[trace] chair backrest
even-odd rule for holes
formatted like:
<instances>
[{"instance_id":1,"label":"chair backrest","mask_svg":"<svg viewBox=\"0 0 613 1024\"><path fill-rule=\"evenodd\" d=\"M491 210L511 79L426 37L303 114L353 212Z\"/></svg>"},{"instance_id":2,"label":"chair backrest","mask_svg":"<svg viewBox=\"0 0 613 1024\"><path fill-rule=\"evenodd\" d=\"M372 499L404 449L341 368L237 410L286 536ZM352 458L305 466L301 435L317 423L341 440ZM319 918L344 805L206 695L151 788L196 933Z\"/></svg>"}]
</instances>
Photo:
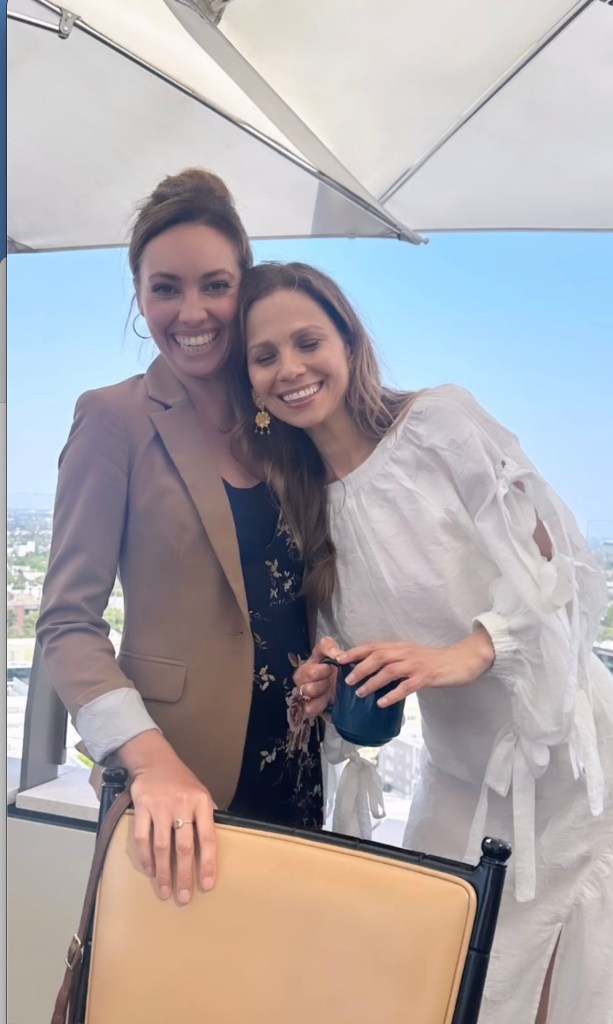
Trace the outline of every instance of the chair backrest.
<instances>
[{"instance_id":1,"label":"chair backrest","mask_svg":"<svg viewBox=\"0 0 613 1024\"><path fill-rule=\"evenodd\" d=\"M223 1024L330 1024L353 1020L381 1024L470 1024L476 1019L505 869L493 856L475 868L394 849L332 836L272 829L219 816L219 877L213 892L198 892L187 907L159 900L138 864L133 835L133 814L123 815L109 846L99 887L92 946L86 1024L165 1024L177 1020Z\"/></svg>"}]
</instances>

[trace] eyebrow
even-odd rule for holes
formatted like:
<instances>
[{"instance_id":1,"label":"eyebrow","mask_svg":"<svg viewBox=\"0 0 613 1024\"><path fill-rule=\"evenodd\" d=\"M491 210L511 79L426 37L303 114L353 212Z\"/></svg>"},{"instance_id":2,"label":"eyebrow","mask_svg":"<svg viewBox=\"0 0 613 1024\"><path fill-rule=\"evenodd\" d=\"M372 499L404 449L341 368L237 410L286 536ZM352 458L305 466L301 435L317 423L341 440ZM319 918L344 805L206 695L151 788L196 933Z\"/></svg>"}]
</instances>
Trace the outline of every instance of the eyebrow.
<instances>
[{"instance_id":1,"label":"eyebrow","mask_svg":"<svg viewBox=\"0 0 613 1024\"><path fill-rule=\"evenodd\" d=\"M207 279L221 275L226 275L233 279L234 275L228 268L219 268L200 275L200 279ZM150 280L156 277L159 277L175 281L180 279L180 275L170 273L161 271L155 271L148 276Z\"/></svg>"},{"instance_id":2,"label":"eyebrow","mask_svg":"<svg viewBox=\"0 0 613 1024\"><path fill-rule=\"evenodd\" d=\"M319 324L306 324L302 325L289 335L292 340L293 340L303 332L313 330L320 331L325 333L325 327Z\"/></svg>"}]
</instances>

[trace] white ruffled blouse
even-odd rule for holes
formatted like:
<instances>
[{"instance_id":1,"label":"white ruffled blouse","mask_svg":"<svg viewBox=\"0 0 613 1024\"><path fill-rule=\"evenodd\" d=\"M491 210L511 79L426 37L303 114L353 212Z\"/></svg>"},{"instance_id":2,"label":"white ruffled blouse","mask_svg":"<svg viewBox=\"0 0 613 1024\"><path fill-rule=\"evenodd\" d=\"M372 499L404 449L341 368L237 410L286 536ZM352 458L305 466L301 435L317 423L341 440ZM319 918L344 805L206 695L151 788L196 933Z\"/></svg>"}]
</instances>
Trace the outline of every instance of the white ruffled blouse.
<instances>
[{"instance_id":1,"label":"white ruffled blouse","mask_svg":"<svg viewBox=\"0 0 613 1024\"><path fill-rule=\"evenodd\" d=\"M426 759L441 780L450 777L475 788L474 817L465 822L466 860L477 862L485 827L490 793L512 796L508 838L513 842L517 899L524 902L535 894L535 786L550 764L552 747L565 747L574 779L584 779L584 796L594 817L603 814L604 784L594 711L594 687L611 686L611 678L590 651L607 598L603 579L572 515L525 456L516 439L459 386L445 385L418 394L405 418L386 436L367 460L343 480L328 486L330 527L338 554L338 585L330 608L319 615L318 635L332 634L344 648L370 641L406 641L442 647L463 639L479 621L490 634L496 652L493 668L471 685L425 690L419 694ZM347 799L361 807L360 830L364 835L365 805L376 807L378 797L370 795L373 774L361 766L362 788L344 783L337 795L337 824L352 816ZM547 562L533 538L538 515L553 542L553 558ZM331 760L337 761L350 752L356 779L356 752L331 740Z\"/></svg>"}]
</instances>

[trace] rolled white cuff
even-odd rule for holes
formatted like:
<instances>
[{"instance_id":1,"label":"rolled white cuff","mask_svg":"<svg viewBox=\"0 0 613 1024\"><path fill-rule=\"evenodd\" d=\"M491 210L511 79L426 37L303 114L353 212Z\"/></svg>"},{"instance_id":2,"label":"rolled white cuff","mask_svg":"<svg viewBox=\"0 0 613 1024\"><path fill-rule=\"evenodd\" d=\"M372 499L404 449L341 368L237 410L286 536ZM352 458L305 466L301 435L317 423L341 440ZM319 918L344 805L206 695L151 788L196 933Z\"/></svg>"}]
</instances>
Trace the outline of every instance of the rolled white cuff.
<instances>
[{"instance_id":1,"label":"rolled white cuff","mask_svg":"<svg viewBox=\"0 0 613 1024\"><path fill-rule=\"evenodd\" d=\"M147 711L140 693L134 688L126 687L113 690L101 695L79 710L76 720L76 729L83 740L91 759L100 765L111 754L130 740L143 732L153 729L160 730Z\"/></svg>"},{"instance_id":2,"label":"rolled white cuff","mask_svg":"<svg viewBox=\"0 0 613 1024\"><path fill-rule=\"evenodd\" d=\"M477 624L481 625L489 635L494 649L496 662L501 663L515 655L518 649L518 644L516 640L508 630L508 620L495 611L486 611L473 619L473 627Z\"/></svg>"}]
</instances>

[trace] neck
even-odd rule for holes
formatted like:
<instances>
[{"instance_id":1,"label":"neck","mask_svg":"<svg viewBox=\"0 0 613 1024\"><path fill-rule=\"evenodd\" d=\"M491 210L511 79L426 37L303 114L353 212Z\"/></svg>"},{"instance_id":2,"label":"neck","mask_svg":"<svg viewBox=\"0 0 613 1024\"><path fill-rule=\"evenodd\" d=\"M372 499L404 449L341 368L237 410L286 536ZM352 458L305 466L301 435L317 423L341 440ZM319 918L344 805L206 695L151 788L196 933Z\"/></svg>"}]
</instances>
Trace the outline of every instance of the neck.
<instances>
[{"instance_id":1,"label":"neck","mask_svg":"<svg viewBox=\"0 0 613 1024\"><path fill-rule=\"evenodd\" d=\"M231 402L228 380L224 374L214 379L201 380L190 378L181 380L187 391L205 440L208 450L214 461L220 476L233 486L241 488L252 487L263 479L263 474L258 469L239 459L234 451L232 429L237 421Z\"/></svg>"},{"instance_id":2,"label":"neck","mask_svg":"<svg viewBox=\"0 0 613 1024\"><path fill-rule=\"evenodd\" d=\"M233 424L235 419L230 400L227 381L224 376L218 378L202 380L193 378L184 378L182 382L188 393L199 420L205 430L216 431L227 431Z\"/></svg>"},{"instance_id":3,"label":"neck","mask_svg":"<svg viewBox=\"0 0 613 1024\"><path fill-rule=\"evenodd\" d=\"M351 418L347 410L343 409L336 417L308 432L328 470L328 481L341 480L363 463L375 449L377 441L365 435Z\"/></svg>"}]
</instances>

